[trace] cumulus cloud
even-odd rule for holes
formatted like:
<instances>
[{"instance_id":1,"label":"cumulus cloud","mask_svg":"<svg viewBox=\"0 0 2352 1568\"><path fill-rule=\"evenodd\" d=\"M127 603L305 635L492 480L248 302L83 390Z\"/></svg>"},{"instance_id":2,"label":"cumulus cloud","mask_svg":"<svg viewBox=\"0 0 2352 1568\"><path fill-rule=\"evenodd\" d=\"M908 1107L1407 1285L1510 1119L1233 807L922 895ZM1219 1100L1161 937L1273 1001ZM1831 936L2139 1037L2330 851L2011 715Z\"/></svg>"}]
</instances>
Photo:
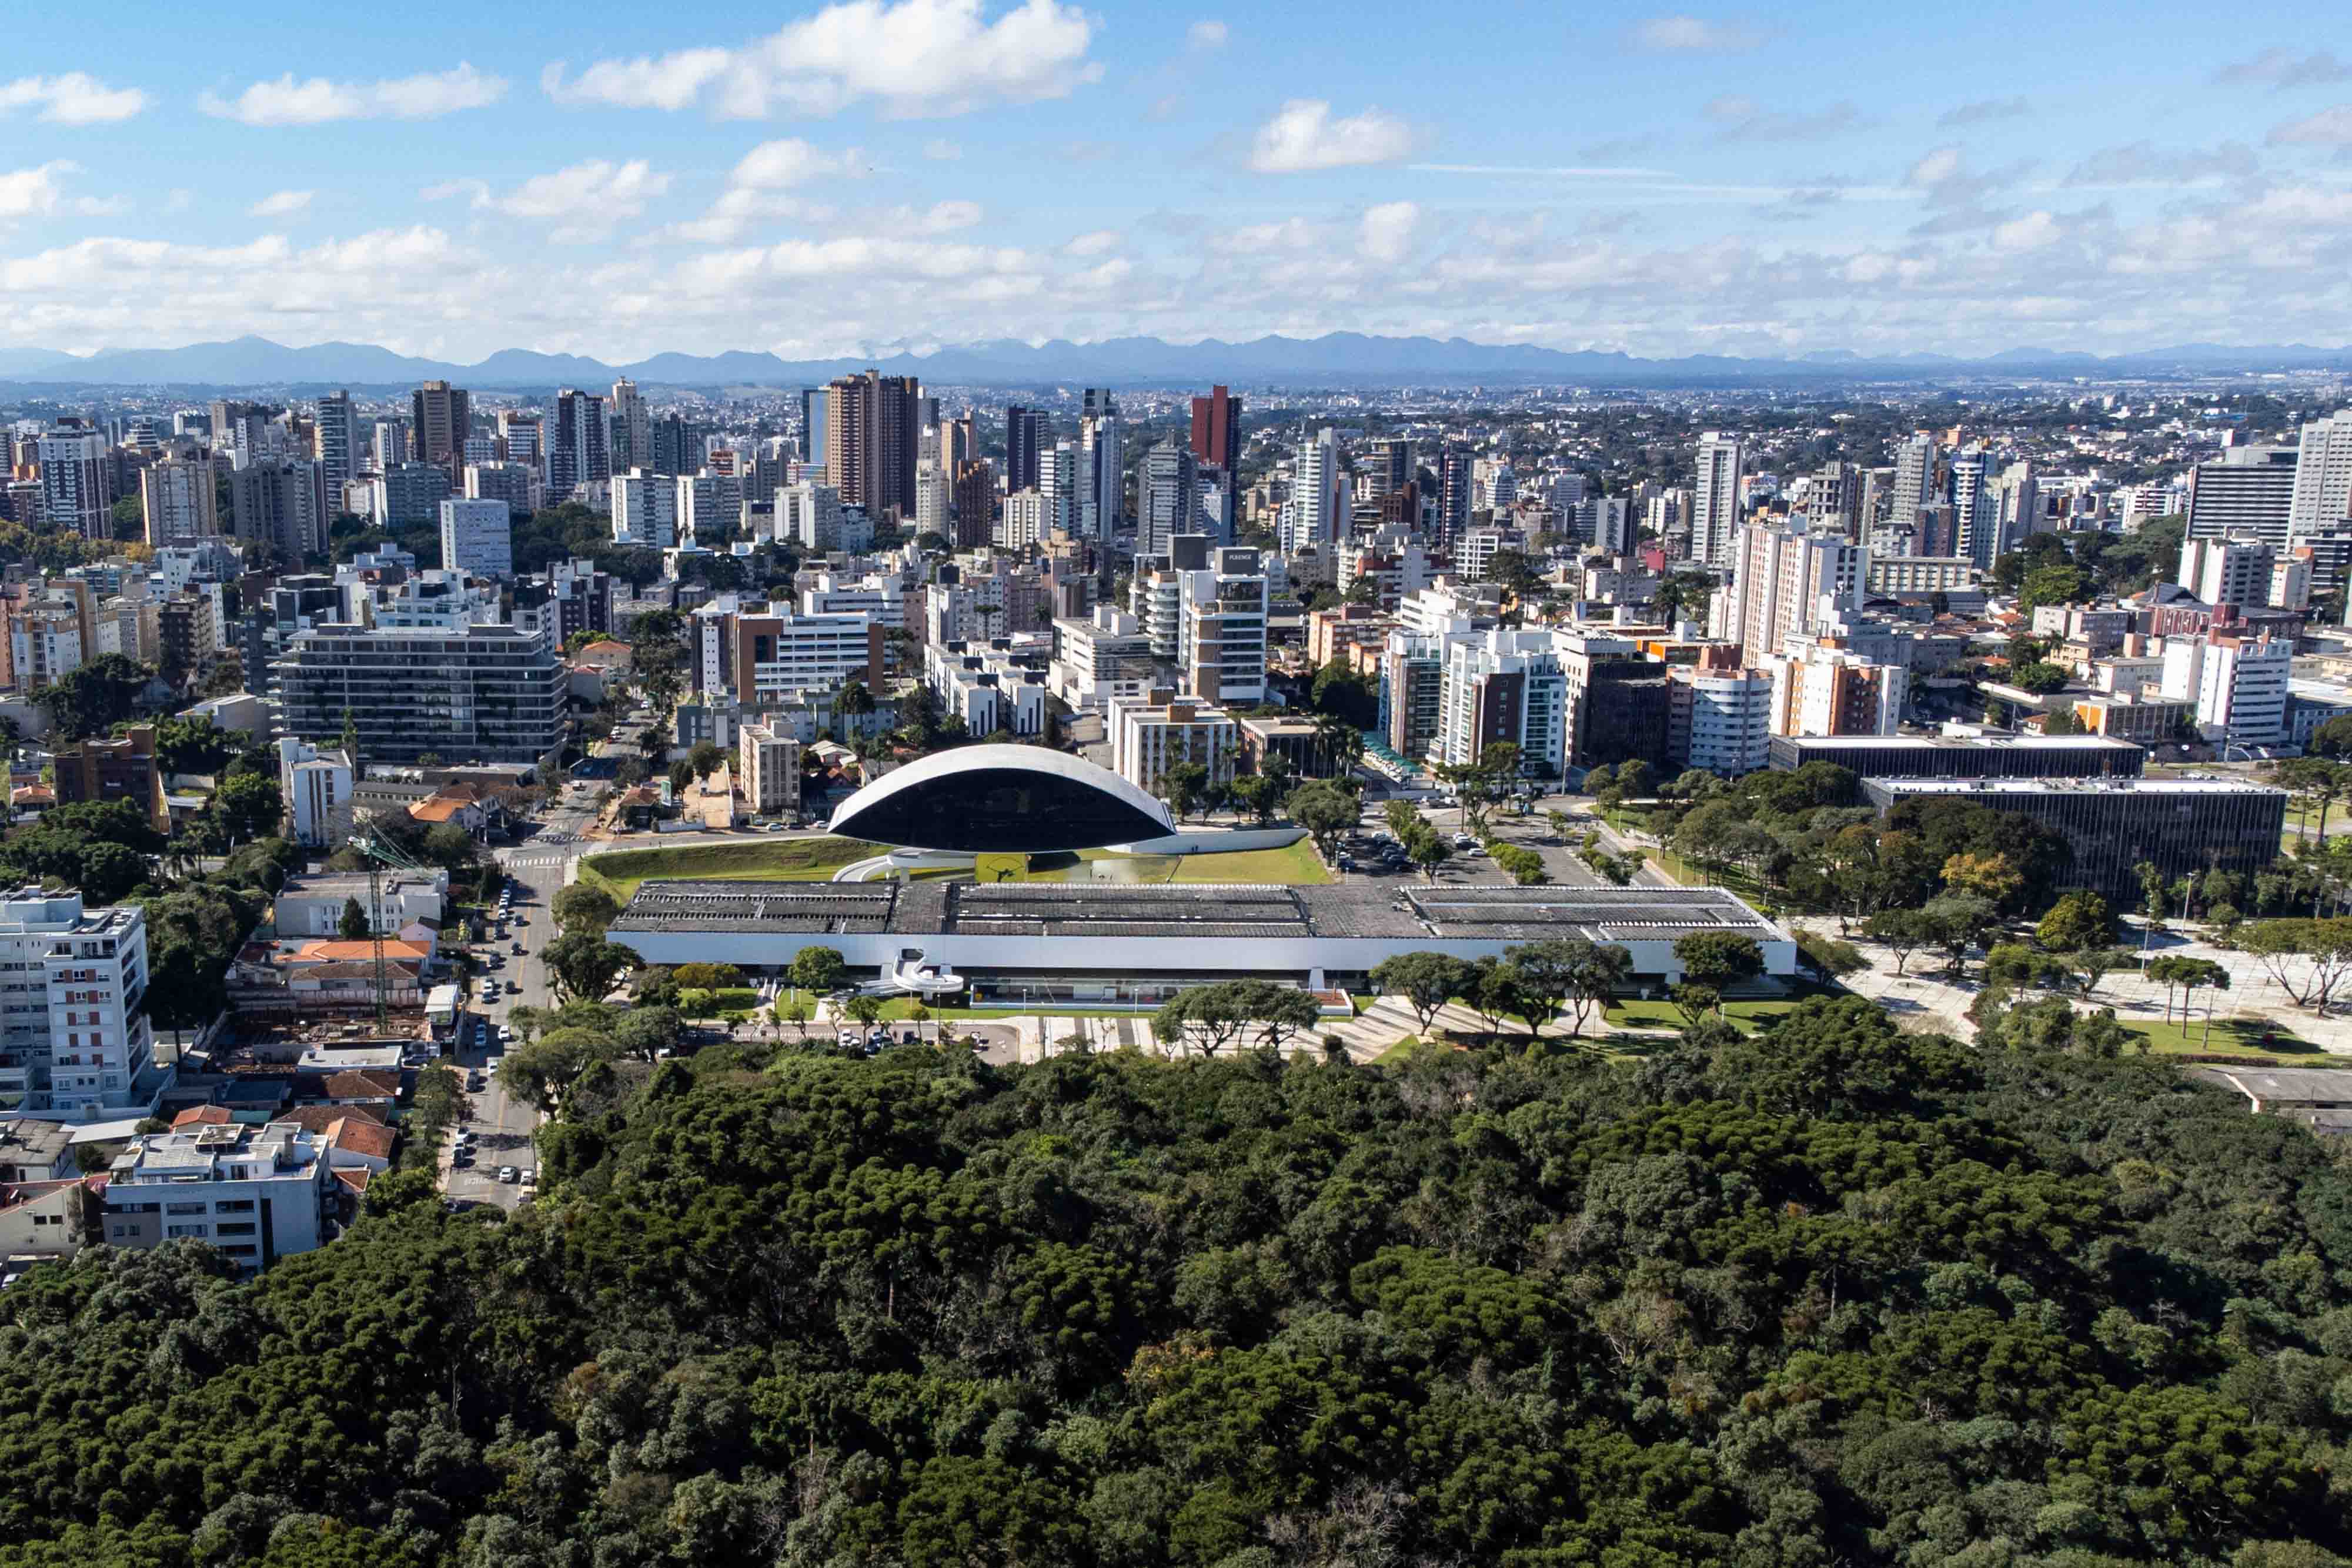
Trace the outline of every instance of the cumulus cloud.
<instances>
[{"instance_id":1,"label":"cumulus cloud","mask_svg":"<svg viewBox=\"0 0 2352 1568\"><path fill-rule=\"evenodd\" d=\"M76 172L78 166L68 161L55 161L38 166L0 173L0 222L57 212L64 198L58 177Z\"/></svg>"},{"instance_id":2,"label":"cumulus cloud","mask_svg":"<svg viewBox=\"0 0 2352 1568\"><path fill-rule=\"evenodd\" d=\"M432 201L469 193L472 207L557 225L550 237L559 241L581 241L601 236L621 221L641 215L649 201L666 193L673 179L669 173L654 171L645 159L615 163L607 160L593 160L530 178L501 194L478 180L458 180L426 187L419 195Z\"/></svg>"},{"instance_id":3,"label":"cumulus cloud","mask_svg":"<svg viewBox=\"0 0 2352 1568\"><path fill-rule=\"evenodd\" d=\"M2056 243L2064 234L2063 226L2054 215L2046 210L2037 210L2020 217L1996 225L1992 235L1992 244L1997 250L2012 253L2039 249Z\"/></svg>"},{"instance_id":4,"label":"cumulus cloud","mask_svg":"<svg viewBox=\"0 0 2352 1568\"><path fill-rule=\"evenodd\" d=\"M0 83L0 114L38 105L41 120L77 125L121 121L134 117L147 107L149 95L138 89L110 89L84 72L70 72L54 77L27 77Z\"/></svg>"},{"instance_id":5,"label":"cumulus cloud","mask_svg":"<svg viewBox=\"0 0 2352 1568\"><path fill-rule=\"evenodd\" d=\"M2241 143L2229 142L2210 150L2168 150L2143 141L2093 152L2065 177L2068 185L2189 184L2205 181L2253 179L2260 172L2253 152Z\"/></svg>"},{"instance_id":6,"label":"cumulus cloud","mask_svg":"<svg viewBox=\"0 0 2352 1568\"><path fill-rule=\"evenodd\" d=\"M1735 53L1755 50L1763 41L1762 30L1740 22L1711 21L1686 15L1675 15L1651 18L1638 25L1633 31L1633 42L1642 48L1662 52Z\"/></svg>"},{"instance_id":7,"label":"cumulus cloud","mask_svg":"<svg viewBox=\"0 0 2352 1568\"><path fill-rule=\"evenodd\" d=\"M1028 0L992 22L982 19L981 0L846 0L740 47L703 47L660 56L596 61L572 78L560 60L542 70L541 87L555 101L678 110L699 106L722 118L763 118L774 114L832 115L855 103L871 99L894 117L959 115L988 105L1065 97L1077 86L1099 79L1101 66L1087 59L1095 26L1085 12L1055 0Z\"/></svg>"},{"instance_id":8,"label":"cumulus cloud","mask_svg":"<svg viewBox=\"0 0 2352 1568\"><path fill-rule=\"evenodd\" d=\"M2272 145L2314 145L2332 147L2352 147L2352 104L2344 104L2274 127L2266 139Z\"/></svg>"},{"instance_id":9,"label":"cumulus cloud","mask_svg":"<svg viewBox=\"0 0 2352 1568\"><path fill-rule=\"evenodd\" d=\"M1317 226L1302 217L1294 216L1286 219L1239 226L1226 234L1225 244L1232 250L1245 253L1308 249L1318 245L1319 235Z\"/></svg>"},{"instance_id":10,"label":"cumulus cloud","mask_svg":"<svg viewBox=\"0 0 2352 1568\"><path fill-rule=\"evenodd\" d=\"M1229 40L1229 28L1222 20L1205 19L1192 23L1187 33L1188 46L1195 50L1205 51L1223 48Z\"/></svg>"},{"instance_id":11,"label":"cumulus cloud","mask_svg":"<svg viewBox=\"0 0 2352 1568\"><path fill-rule=\"evenodd\" d=\"M1408 200L1379 204L1368 209L1360 221L1358 242L1360 253L1374 260L1388 263L1401 262L1411 250L1421 216L1419 205Z\"/></svg>"},{"instance_id":12,"label":"cumulus cloud","mask_svg":"<svg viewBox=\"0 0 2352 1568\"><path fill-rule=\"evenodd\" d=\"M259 200L247 209L248 215L267 218L290 215L306 209L316 193L310 190L281 190Z\"/></svg>"},{"instance_id":13,"label":"cumulus cloud","mask_svg":"<svg viewBox=\"0 0 2352 1568\"><path fill-rule=\"evenodd\" d=\"M1328 100L1294 99L1256 131L1249 165L1259 172L1295 172L1392 162L1410 155L1418 140L1409 123L1372 107L1355 116L1333 120Z\"/></svg>"},{"instance_id":14,"label":"cumulus cloud","mask_svg":"<svg viewBox=\"0 0 2352 1568\"><path fill-rule=\"evenodd\" d=\"M1718 139L1727 141L1784 141L1824 139L1858 127L1863 121L1853 103L1842 100L1812 113L1777 110L1746 95L1727 94L1710 99L1701 111L1719 128Z\"/></svg>"},{"instance_id":15,"label":"cumulus cloud","mask_svg":"<svg viewBox=\"0 0 2352 1568\"><path fill-rule=\"evenodd\" d=\"M1937 121L1939 128L1951 129L2022 117L2032 112L2031 102L2022 96L2007 97L1975 100L1958 105L1940 115Z\"/></svg>"},{"instance_id":16,"label":"cumulus cloud","mask_svg":"<svg viewBox=\"0 0 2352 1568\"><path fill-rule=\"evenodd\" d=\"M505 95L509 83L463 62L447 71L373 81L336 81L320 77L299 82L290 72L276 80L253 83L230 100L206 90L197 101L205 113L254 126L305 125L355 119L423 120L493 104Z\"/></svg>"},{"instance_id":17,"label":"cumulus cloud","mask_svg":"<svg viewBox=\"0 0 2352 1568\"><path fill-rule=\"evenodd\" d=\"M2215 85L2258 85L2288 88L2335 84L2352 78L2352 67L2338 59L2332 51L2323 49L2303 54L2283 46L2273 46L2246 59L2232 62L2219 68L2210 78Z\"/></svg>"},{"instance_id":18,"label":"cumulus cloud","mask_svg":"<svg viewBox=\"0 0 2352 1568\"><path fill-rule=\"evenodd\" d=\"M758 223L783 221L819 223L832 221L838 214L833 206L787 193L805 184L823 180L863 175L867 166L861 149L828 150L795 137L763 142L744 155L730 173L728 185L703 217L670 226L657 236L699 243L731 243Z\"/></svg>"},{"instance_id":19,"label":"cumulus cloud","mask_svg":"<svg viewBox=\"0 0 2352 1568\"><path fill-rule=\"evenodd\" d=\"M1080 258L1104 255L1118 248L1124 240L1118 230L1102 229L1080 235L1068 241L1063 248L1066 254Z\"/></svg>"}]
</instances>

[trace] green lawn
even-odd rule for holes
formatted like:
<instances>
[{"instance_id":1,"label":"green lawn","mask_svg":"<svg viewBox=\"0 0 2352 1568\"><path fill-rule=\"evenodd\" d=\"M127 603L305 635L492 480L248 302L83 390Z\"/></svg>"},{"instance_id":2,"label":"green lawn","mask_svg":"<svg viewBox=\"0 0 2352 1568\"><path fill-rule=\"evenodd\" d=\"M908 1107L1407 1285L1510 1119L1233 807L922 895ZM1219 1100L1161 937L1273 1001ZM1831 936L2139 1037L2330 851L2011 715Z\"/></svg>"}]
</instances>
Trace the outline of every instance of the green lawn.
<instances>
[{"instance_id":1,"label":"green lawn","mask_svg":"<svg viewBox=\"0 0 2352 1568\"><path fill-rule=\"evenodd\" d=\"M2333 1060L2316 1046L2294 1035L2292 1030L2267 1019L2251 1016L2213 1019L2209 1036L2201 1014L2189 1022L2132 1024L2126 1031L2133 1037L2148 1040L2151 1054L2187 1055L2210 1054L2253 1057L2288 1064L2324 1065ZM2268 1047L2263 1043L2265 1033L2275 1034Z\"/></svg>"},{"instance_id":2,"label":"green lawn","mask_svg":"<svg viewBox=\"0 0 2352 1568\"><path fill-rule=\"evenodd\" d=\"M882 852L883 846L846 838L821 837L660 847L616 852L587 857L581 862L581 878L603 885L625 904L644 881L657 879L692 879L741 881L824 881L840 867Z\"/></svg>"},{"instance_id":3,"label":"green lawn","mask_svg":"<svg viewBox=\"0 0 2352 1568\"><path fill-rule=\"evenodd\" d=\"M1669 999L1612 1001L1606 1013L1606 1025L1618 1028L1664 1029L1679 1032L1686 1027L1681 1009ZM1752 1000L1733 1000L1724 1005L1724 1017L1745 1034L1759 1033L1764 1020L1782 1016L1792 1010L1802 998L1774 998Z\"/></svg>"},{"instance_id":4,"label":"green lawn","mask_svg":"<svg viewBox=\"0 0 2352 1568\"><path fill-rule=\"evenodd\" d=\"M1073 855L981 855L974 873L980 882L1011 881L1059 882L1090 880L1092 873L1081 870L1081 862L1106 862L1119 864L1126 879L1139 883L1297 884L1326 884L1332 880L1307 838L1285 848L1178 856L1118 854L1107 850L1085 850Z\"/></svg>"}]
</instances>

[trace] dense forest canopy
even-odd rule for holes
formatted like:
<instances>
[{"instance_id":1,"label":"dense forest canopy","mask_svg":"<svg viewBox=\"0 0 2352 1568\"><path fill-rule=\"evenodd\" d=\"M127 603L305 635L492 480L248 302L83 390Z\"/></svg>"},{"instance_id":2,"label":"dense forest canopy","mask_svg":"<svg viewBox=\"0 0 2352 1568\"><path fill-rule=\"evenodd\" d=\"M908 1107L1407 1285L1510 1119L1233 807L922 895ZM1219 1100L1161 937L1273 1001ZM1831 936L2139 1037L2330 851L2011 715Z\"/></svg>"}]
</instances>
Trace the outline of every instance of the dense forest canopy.
<instances>
[{"instance_id":1,"label":"dense forest canopy","mask_svg":"<svg viewBox=\"0 0 2352 1568\"><path fill-rule=\"evenodd\" d=\"M1008 1071L914 1047L867 1061L735 1046L681 1061L593 1067L542 1138L548 1195L510 1220L447 1214L421 1174L382 1177L354 1233L236 1285L205 1248L86 1255L0 1294L0 1564L726 1564L1844 1563L2324 1563L2352 1543L2338 1474L2352 1396L2352 1182L2312 1136L2149 1061L1966 1051L1850 1000L1811 1002L1753 1041L1712 1020L1633 1070L1569 1055L1425 1053L1398 1070L1249 1056L1171 1065L1130 1056L1073 1056Z\"/></svg>"}]
</instances>

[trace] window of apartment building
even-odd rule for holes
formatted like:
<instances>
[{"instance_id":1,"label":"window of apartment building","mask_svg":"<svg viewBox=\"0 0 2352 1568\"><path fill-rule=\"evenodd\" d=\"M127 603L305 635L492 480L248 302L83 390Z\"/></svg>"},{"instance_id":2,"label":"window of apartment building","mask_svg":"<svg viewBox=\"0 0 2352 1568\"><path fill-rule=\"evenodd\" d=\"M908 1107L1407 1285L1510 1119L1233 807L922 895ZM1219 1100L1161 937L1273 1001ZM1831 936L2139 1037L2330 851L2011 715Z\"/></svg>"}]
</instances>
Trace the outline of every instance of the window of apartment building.
<instances>
[{"instance_id":1,"label":"window of apartment building","mask_svg":"<svg viewBox=\"0 0 2352 1568\"><path fill-rule=\"evenodd\" d=\"M225 1200L214 1205L214 1213L218 1214L247 1213L255 1212L257 1206L254 1199Z\"/></svg>"},{"instance_id":2,"label":"window of apartment building","mask_svg":"<svg viewBox=\"0 0 2352 1568\"><path fill-rule=\"evenodd\" d=\"M215 1234L219 1237L247 1236L256 1235L257 1228L256 1222L247 1222L221 1223L215 1228Z\"/></svg>"},{"instance_id":3,"label":"window of apartment building","mask_svg":"<svg viewBox=\"0 0 2352 1568\"><path fill-rule=\"evenodd\" d=\"M166 1235L171 1238L205 1238L209 1231L209 1226L202 1224L171 1225L166 1227Z\"/></svg>"},{"instance_id":4,"label":"window of apartment building","mask_svg":"<svg viewBox=\"0 0 2352 1568\"><path fill-rule=\"evenodd\" d=\"M206 1213L208 1207L205 1202L171 1202L164 1205L163 1211L170 1215L201 1215Z\"/></svg>"}]
</instances>

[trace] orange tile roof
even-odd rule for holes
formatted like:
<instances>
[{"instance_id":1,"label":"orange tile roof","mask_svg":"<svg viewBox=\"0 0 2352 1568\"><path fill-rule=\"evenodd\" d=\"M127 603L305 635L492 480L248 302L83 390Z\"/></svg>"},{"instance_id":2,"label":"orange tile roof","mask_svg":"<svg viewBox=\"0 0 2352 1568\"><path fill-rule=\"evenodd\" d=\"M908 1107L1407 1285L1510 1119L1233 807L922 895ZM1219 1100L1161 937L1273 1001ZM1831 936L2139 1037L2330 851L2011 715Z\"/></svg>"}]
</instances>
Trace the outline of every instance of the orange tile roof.
<instances>
[{"instance_id":1,"label":"orange tile roof","mask_svg":"<svg viewBox=\"0 0 2352 1568\"><path fill-rule=\"evenodd\" d=\"M363 1195L367 1189L373 1172L365 1167L347 1167L332 1169L332 1176L353 1192Z\"/></svg>"},{"instance_id":2,"label":"orange tile roof","mask_svg":"<svg viewBox=\"0 0 2352 1568\"><path fill-rule=\"evenodd\" d=\"M467 800L437 797L415 802L408 808L409 814L417 821L436 823L446 823L475 803Z\"/></svg>"},{"instance_id":3,"label":"orange tile roof","mask_svg":"<svg viewBox=\"0 0 2352 1568\"><path fill-rule=\"evenodd\" d=\"M329 1075L321 1088L328 1099L354 1098L397 1098L399 1084L398 1074L347 1068Z\"/></svg>"},{"instance_id":4,"label":"orange tile roof","mask_svg":"<svg viewBox=\"0 0 2352 1568\"><path fill-rule=\"evenodd\" d=\"M184 1110L173 1118L171 1125L175 1129L194 1124L226 1124L232 1120L231 1113L225 1107L217 1105L203 1105Z\"/></svg>"},{"instance_id":5,"label":"orange tile roof","mask_svg":"<svg viewBox=\"0 0 2352 1568\"><path fill-rule=\"evenodd\" d=\"M374 945L372 940L321 939L302 945L296 956L301 961L318 963L373 961ZM429 950L421 944L389 938L383 943L384 955L389 959L423 961L429 956Z\"/></svg>"},{"instance_id":6,"label":"orange tile roof","mask_svg":"<svg viewBox=\"0 0 2352 1568\"><path fill-rule=\"evenodd\" d=\"M390 1159L394 1139L393 1131L379 1122L346 1116L336 1120L327 1130L326 1140L331 1145L366 1156Z\"/></svg>"}]
</instances>

